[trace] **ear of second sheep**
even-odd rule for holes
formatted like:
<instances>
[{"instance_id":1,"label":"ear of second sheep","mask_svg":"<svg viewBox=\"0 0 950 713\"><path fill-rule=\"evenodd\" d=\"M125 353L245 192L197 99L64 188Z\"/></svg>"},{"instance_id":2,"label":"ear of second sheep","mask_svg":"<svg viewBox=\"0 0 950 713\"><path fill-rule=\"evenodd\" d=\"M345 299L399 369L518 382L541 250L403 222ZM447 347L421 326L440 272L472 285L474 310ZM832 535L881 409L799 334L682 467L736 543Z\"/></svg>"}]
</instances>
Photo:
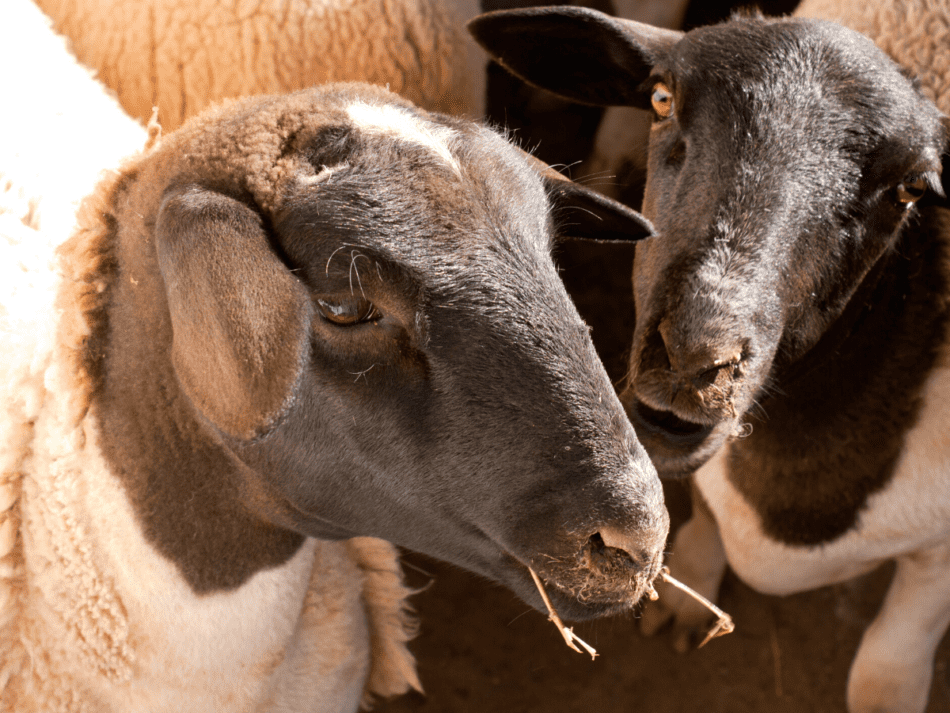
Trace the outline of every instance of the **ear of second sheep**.
<instances>
[{"instance_id":1,"label":"ear of second sheep","mask_svg":"<svg viewBox=\"0 0 950 713\"><path fill-rule=\"evenodd\" d=\"M506 69L527 82L574 101L601 106L632 106L650 109L650 93L642 91L639 85L646 79L659 56L683 37L683 33L627 20L616 19L598 12L578 7L545 7L520 10L502 10L484 14L469 22L467 28L481 46Z\"/></svg>"},{"instance_id":2,"label":"ear of second sheep","mask_svg":"<svg viewBox=\"0 0 950 713\"><path fill-rule=\"evenodd\" d=\"M553 209L553 213L557 222L555 231L558 238L568 238L599 242L632 242L651 237L656 234L653 226L648 219L632 209L594 190L569 180L543 175L542 180ZM547 169L559 176L553 169Z\"/></svg>"}]
</instances>

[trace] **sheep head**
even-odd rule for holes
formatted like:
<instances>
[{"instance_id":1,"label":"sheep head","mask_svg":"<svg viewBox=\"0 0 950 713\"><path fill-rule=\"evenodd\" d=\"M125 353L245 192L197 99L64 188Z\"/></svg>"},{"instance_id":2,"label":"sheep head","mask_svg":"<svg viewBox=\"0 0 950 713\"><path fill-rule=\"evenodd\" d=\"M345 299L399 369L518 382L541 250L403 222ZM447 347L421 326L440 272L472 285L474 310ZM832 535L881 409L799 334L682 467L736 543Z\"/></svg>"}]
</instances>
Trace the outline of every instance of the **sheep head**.
<instances>
[{"instance_id":1,"label":"sheep head","mask_svg":"<svg viewBox=\"0 0 950 713\"><path fill-rule=\"evenodd\" d=\"M558 278L551 251L557 234L599 239L635 239L651 235L651 226L638 214L560 177L483 126L418 110L388 92L362 85L338 85L281 97L257 98L225 106L188 124L127 170L110 197L119 274L110 289L103 382L93 405L103 426L104 451L123 479L150 538L201 592L237 586L262 567L281 563L306 536L335 539L367 534L436 556L503 582L540 607L527 565L545 577L557 603L569 616L588 616L633 606L658 572L668 524L658 480L593 349L588 333Z\"/></svg>"},{"instance_id":2,"label":"sheep head","mask_svg":"<svg viewBox=\"0 0 950 713\"><path fill-rule=\"evenodd\" d=\"M783 392L789 379L828 352L855 321L846 306L868 298L906 226L918 219L920 205L942 199L941 164L949 124L909 77L867 38L833 23L748 16L685 33L660 29L578 8L548 8L487 14L470 23L475 36L505 67L544 88L586 103L636 106L654 111L643 210L656 226L660 236L637 245L633 279L637 318L624 404L661 475L687 475L700 466L731 436L745 432L745 422L773 391Z\"/></svg>"}]
</instances>

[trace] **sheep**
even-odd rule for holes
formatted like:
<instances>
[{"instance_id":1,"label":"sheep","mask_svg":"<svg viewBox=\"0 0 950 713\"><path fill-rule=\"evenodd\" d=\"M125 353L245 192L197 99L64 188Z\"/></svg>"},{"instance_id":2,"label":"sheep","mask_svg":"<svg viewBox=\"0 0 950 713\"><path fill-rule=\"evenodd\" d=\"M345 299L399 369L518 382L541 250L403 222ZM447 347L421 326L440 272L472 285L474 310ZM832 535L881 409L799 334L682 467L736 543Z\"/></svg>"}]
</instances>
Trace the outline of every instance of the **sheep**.
<instances>
[{"instance_id":1,"label":"sheep","mask_svg":"<svg viewBox=\"0 0 950 713\"><path fill-rule=\"evenodd\" d=\"M29 96L31 111L5 111L0 119L0 246L5 274L0 282L0 331L4 352L0 364L0 632L0 709L8 712L105 710L99 694L85 689L97 679L120 684L135 672L136 642L130 643L126 603L96 560L101 553L91 546L89 515L109 516L111 502L100 502L87 511L82 502L92 495L115 496L115 487L94 488L101 471L81 469L96 462L83 459L83 429L71 425L81 420L69 398L78 375L65 373L62 358L54 359L57 277L54 250L72 230L81 198L94 189L101 172L114 175L124 156L141 150L150 136L120 109L116 100L67 52L64 40L51 31L49 21L29 0L7 0L0 29L0 57L6 66L23 69L2 75L6 96ZM397 694L418 683L412 658L404 646L412 630L404 602L406 595L393 545L373 538L357 538L340 546L330 542L307 547L336 577L324 582L314 579L304 601L301 632L320 623L327 634L344 633L348 617L365 625L374 655L362 698ZM172 631L189 623L176 618L175 601L158 599L155 620ZM348 587L363 587L359 598L347 595L336 613L326 616L324 599ZM81 348L84 325L78 314L72 321L74 333L60 336L64 349ZM367 641L352 641L357 668L365 668ZM74 684L86 666L93 672L80 688ZM223 613L219 605L195 613L213 615ZM308 695L321 695L320 687L313 685ZM101 282L94 282L87 303ZM337 693L327 686L324 695Z\"/></svg>"},{"instance_id":2,"label":"sheep","mask_svg":"<svg viewBox=\"0 0 950 713\"><path fill-rule=\"evenodd\" d=\"M608 240L648 236L652 227L639 214L564 179L484 126L424 111L377 86L337 83L288 95L248 98L210 109L109 171L84 203L70 238L17 220L1 223L5 267L0 315L3 334L0 509L0 709L36 711L351 711L373 699L420 687L406 643L413 631L395 546L418 550L498 580L543 612L528 566L538 572L562 615L581 619L630 609L656 578L669 525L661 488L555 269L550 253L555 233ZM86 114L94 104L76 100L63 110ZM113 104L100 121L126 121Z\"/></svg>"},{"instance_id":3,"label":"sheep","mask_svg":"<svg viewBox=\"0 0 950 713\"><path fill-rule=\"evenodd\" d=\"M464 31L462 23L479 13L478 0L304 0L300 2L267 1L252 4L170 0L143 1L37 0L38 5L53 19L55 29L70 39L76 58L96 71L101 81L117 93L120 103L134 117L146 122L157 105L162 126L168 132L216 101L245 95L285 92L332 81L363 81L384 85L426 109L478 117L484 112L485 74L485 56Z\"/></svg>"},{"instance_id":4,"label":"sheep","mask_svg":"<svg viewBox=\"0 0 950 713\"><path fill-rule=\"evenodd\" d=\"M927 705L935 650L950 621L950 451L944 431L950 415L950 214L947 210L947 153L950 123L924 92L946 106L946 57L940 54L950 12L931 3L926 33L892 44L921 76L920 84L865 36L831 22L800 18L737 17L723 24L680 34L572 8L483 16L471 25L476 37L509 69L549 90L593 103L651 106L655 114L643 211L662 236L637 245L633 279L637 315L627 385L620 397L661 476L693 475L694 513L671 545L673 575L714 598L727 563L747 584L764 593L787 594L846 580L895 559L897 570L881 609L863 636L849 674L846 702L851 713L920 713ZM706 617L690 603L666 591L643 619L649 633L672 614L687 629ZM923 15L907 9L905 19L916 22ZM899 24L894 36L908 38L908 28Z\"/></svg>"}]
</instances>

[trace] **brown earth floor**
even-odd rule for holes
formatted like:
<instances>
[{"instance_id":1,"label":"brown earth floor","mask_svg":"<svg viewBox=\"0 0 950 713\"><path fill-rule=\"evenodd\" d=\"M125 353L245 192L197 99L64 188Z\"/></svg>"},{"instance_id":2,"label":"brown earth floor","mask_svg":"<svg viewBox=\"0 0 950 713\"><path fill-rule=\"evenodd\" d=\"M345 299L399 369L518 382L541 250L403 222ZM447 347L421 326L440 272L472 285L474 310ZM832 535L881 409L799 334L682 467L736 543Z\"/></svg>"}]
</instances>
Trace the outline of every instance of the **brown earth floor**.
<instances>
[{"instance_id":1,"label":"brown earth floor","mask_svg":"<svg viewBox=\"0 0 950 713\"><path fill-rule=\"evenodd\" d=\"M443 564L412 556L407 563L426 569L427 575L416 573L415 581L431 582L426 590L414 598L421 620L421 633L411 647L419 659L419 671L426 695L414 693L375 708L380 713L591 712L604 713L845 713L844 694L848 668L862 631L872 617L889 578L889 569L849 583L783 598L758 595L729 574L724 583L719 604L736 620L736 632L710 642L705 648L682 655L673 652L668 634L649 639L638 634L634 615L575 625L576 632L600 652L596 661L569 650L545 616L525 606L508 591ZM950 639L945 639L938 654L928 713L944 713L950 709Z\"/></svg>"},{"instance_id":2,"label":"brown earth floor","mask_svg":"<svg viewBox=\"0 0 950 713\"><path fill-rule=\"evenodd\" d=\"M638 634L636 614L578 624L575 631L601 653L595 662L568 649L546 616L528 607L508 590L440 562L410 553L405 559L411 585L426 588L414 598L422 626L413 645L426 695L412 694L376 707L378 713L566 713L594 711L598 713L845 713L844 694L848 669L862 632L875 613L891 575L890 567L849 583L788 597L772 597L758 594L727 573L719 603L735 620L736 632L708 643L706 648L683 655L673 652L669 631L649 639ZM630 250L576 245L566 247L560 257L563 274L613 378L622 377L633 309L628 297ZM938 655L928 713L950 712L950 637L945 637ZM667 500L675 529L689 514L688 489L680 483L668 483Z\"/></svg>"}]
</instances>

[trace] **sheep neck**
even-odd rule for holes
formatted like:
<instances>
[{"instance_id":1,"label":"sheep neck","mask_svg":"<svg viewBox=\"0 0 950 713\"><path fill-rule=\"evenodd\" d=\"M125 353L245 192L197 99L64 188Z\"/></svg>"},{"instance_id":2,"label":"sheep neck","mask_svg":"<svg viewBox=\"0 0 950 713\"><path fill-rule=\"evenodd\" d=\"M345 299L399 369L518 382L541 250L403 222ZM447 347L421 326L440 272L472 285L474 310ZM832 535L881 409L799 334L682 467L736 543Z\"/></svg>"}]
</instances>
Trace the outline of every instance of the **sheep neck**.
<instances>
[{"instance_id":1,"label":"sheep neck","mask_svg":"<svg viewBox=\"0 0 950 713\"><path fill-rule=\"evenodd\" d=\"M778 379L774 396L762 399L759 417L751 414L752 434L731 444L728 456L729 478L762 518L765 531L778 541L796 545L815 545L836 539L855 526L869 497L884 488L892 479L905 435L917 422L925 380L946 351L950 306L948 302L950 251L939 235L946 234L946 214L937 211L922 217L920 227L906 232L896 249L883 258L878 280L857 294L844 321L834 327L828 343L809 358L807 367L794 371L794 378Z\"/></svg>"}]
</instances>

